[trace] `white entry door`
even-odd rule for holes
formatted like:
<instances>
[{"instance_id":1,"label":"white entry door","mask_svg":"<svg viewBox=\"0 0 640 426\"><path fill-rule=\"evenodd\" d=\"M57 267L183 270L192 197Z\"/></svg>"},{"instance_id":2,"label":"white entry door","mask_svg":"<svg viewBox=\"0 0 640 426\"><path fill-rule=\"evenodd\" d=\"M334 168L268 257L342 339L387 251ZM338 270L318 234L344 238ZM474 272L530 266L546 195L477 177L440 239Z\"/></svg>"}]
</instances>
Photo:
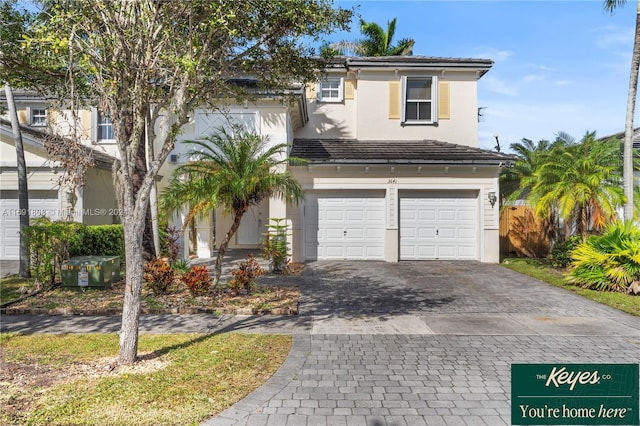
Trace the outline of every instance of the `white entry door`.
<instances>
[{"instance_id":1,"label":"white entry door","mask_svg":"<svg viewBox=\"0 0 640 426\"><path fill-rule=\"evenodd\" d=\"M385 230L385 191L360 190L356 191L337 190L312 193L307 193L304 209L305 237L305 257L309 260L355 259L362 260L384 260Z\"/></svg>"},{"instance_id":2,"label":"white entry door","mask_svg":"<svg viewBox=\"0 0 640 426\"><path fill-rule=\"evenodd\" d=\"M411 260L449 259L458 260L478 260L478 225L479 219L477 191L460 191L447 193L429 192L416 192L400 193L400 260Z\"/></svg>"}]
</instances>

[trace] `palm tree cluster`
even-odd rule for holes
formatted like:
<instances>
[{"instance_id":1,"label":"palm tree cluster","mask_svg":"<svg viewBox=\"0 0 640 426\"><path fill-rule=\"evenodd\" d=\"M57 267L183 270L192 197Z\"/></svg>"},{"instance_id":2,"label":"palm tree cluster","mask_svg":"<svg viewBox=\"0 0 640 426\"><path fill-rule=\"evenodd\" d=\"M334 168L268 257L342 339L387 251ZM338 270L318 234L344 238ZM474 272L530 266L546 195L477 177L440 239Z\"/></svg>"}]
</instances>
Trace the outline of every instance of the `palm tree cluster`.
<instances>
[{"instance_id":1,"label":"palm tree cluster","mask_svg":"<svg viewBox=\"0 0 640 426\"><path fill-rule=\"evenodd\" d=\"M622 166L621 145L618 139L601 140L596 138L595 132L587 132L581 140L577 141L568 134L560 132L554 142L540 141L536 144L526 139L511 145L518 158L514 167L501 177L509 200L525 199L529 205L534 206L536 215L548 221L558 234L560 218L565 223L565 235L578 234L585 240L590 231L602 229L604 225L616 217L617 208L624 205L626 198L622 189Z\"/></svg>"},{"instance_id":2,"label":"palm tree cluster","mask_svg":"<svg viewBox=\"0 0 640 426\"><path fill-rule=\"evenodd\" d=\"M273 196L277 196L286 201L296 204L303 200L303 191L300 185L285 167L287 163L296 162L295 158L285 158L286 144L269 145L267 138L238 129L231 131L220 129L215 134L196 140L185 142L193 147L189 155L191 160L176 169L162 197L162 208L169 212L188 207L187 223L191 221L199 214L209 213L219 206L233 218L232 225L220 243L214 269L214 287L219 282L223 257L231 239L238 229L243 216L250 208Z\"/></svg>"},{"instance_id":3,"label":"palm tree cluster","mask_svg":"<svg viewBox=\"0 0 640 426\"><path fill-rule=\"evenodd\" d=\"M367 22L361 18L359 23L360 25L360 31L364 38L356 41L343 41L323 46L321 49L334 55L352 54L358 56L403 56L412 55L412 51L415 41L410 38L404 38L400 40L394 45L392 44L396 28L396 18L387 22L387 29L385 30L375 22Z\"/></svg>"}]
</instances>

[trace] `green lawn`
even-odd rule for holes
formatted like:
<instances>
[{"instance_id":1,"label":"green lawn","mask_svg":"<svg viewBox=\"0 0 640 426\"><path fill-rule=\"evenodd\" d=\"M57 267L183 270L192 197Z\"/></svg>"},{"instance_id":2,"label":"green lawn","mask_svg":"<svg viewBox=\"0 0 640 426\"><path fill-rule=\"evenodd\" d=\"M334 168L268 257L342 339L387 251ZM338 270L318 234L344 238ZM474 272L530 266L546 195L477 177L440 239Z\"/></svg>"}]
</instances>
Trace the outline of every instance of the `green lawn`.
<instances>
[{"instance_id":1,"label":"green lawn","mask_svg":"<svg viewBox=\"0 0 640 426\"><path fill-rule=\"evenodd\" d=\"M227 408L264 383L284 361L291 347L291 336L230 334L217 335L178 334L166 335L144 335L140 337L139 353L143 361L131 367L115 366L119 338L114 334L66 335L32 335L0 334L0 344L4 366L0 374L0 424L63 425L195 425Z\"/></svg>"},{"instance_id":2,"label":"green lawn","mask_svg":"<svg viewBox=\"0 0 640 426\"><path fill-rule=\"evenodd\" d=\"M564 272L553 268L546 259L513 258L509 258L502 261L502 266L551 284L576 293L584 297L636 316L640 316L640 296L636 296L614 292L606 292L586 289L566 283L564 279Z\"/></svg>"}]
</instances>

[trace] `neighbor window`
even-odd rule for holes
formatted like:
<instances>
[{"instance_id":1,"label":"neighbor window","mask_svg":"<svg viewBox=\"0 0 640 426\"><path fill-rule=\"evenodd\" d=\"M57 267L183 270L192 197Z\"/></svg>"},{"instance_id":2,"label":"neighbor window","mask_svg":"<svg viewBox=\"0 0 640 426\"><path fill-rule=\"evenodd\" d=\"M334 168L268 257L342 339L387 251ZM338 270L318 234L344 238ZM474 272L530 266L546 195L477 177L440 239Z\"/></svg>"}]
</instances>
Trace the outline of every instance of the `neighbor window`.
<instances>
[{"instance_id":1,"label":"neighbor window","mask_svg":"<svg viewBox=\"0 0 640 426\"><path fill-rule=\"evenodd\" d=\"M47 122L46 113L46 109L44 108L31 108L30 111L30 124L33 126L46 126Z\"/></svg>"},{"instance_id":2,"label":"neighbor window","mask_svg":"<svg viewBox=\"0 0 640 426\"><path fill-rule=\"evenodd\" d=\"M318 101L327 102L341 102L343 99L343 78L335 77L331 77L319 81L318 86Z\"/></svg>"},{"instance_id":3,"label":"neighbor window","mask_svg":"<svg viewBox=\"0 0 640 426\"><path fill-rule=\"evenodd\" d=\"M97 137L98 141L109 140L113 140L115 139L112 122L110 117L102 112L98 112L97 117L98 115L97 126Z\"/></svg>"},{"instance_id":4,"label":"neighbor window","mask_svg":"<svg viewBox=\"0 0 640 426\"><path fill-rule=\"evenodd\" d=\"M414 124L435 123L437 115L436 109L437 105L437 97L436 93L437 81L437 77L409 77L405 76L402 81L403 83L403 98L402 121L409 124L416 123Z\"/></svg>"}]
</instances>

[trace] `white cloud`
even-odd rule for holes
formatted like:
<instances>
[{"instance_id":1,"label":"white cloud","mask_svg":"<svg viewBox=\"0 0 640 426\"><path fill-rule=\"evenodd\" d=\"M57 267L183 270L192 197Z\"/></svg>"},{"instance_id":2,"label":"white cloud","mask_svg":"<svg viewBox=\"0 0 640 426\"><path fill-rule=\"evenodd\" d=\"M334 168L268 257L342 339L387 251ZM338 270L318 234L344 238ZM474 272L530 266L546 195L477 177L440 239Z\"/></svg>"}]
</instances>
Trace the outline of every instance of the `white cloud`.
<instances>
[{"instance_id":1,"label":"white cloud","mask_svg":"<svg viewBox=\"0 0 640 426\"><path fill-rule=\"evenodd\" d=\"M487 76L482 80L482 84L484 85L487 90L503 95L510 96L517 96L519 93L518 87L509 84L495 77L491 76Z\"/></svg>"},{"instance_id":2,"label":"white cloud","mask_svg":"<svg viewBox=\"0 0 640 426\"><path fill-rule=\"evenodd\" d=\"M485 47L481 48L478 48L475 53L470 56L479 58L490 59L496 62L503 62L510 58L513 54L513 52L506 50L502 50L492 47Z\"/></svg>"},{"instance_id":3,"label":"white cloud","mask_svg":"<svg viewBox=\"0 0 640 426\"><path fill-rule=\"evenodd\" d=\"M541 75L526 75L522 78L523 82L528 83L539 81L541 81L545 79L545 77Z\"/></svg>"},{"instance_id":4,"label":"white cloud","mask_svg":"<svg viewBox=\"0 0 640 426\"><path fill-rule=\"evenodd\" d=\"M553 81L553 84L560 87L565 86L572 84L572 82L568 80L555 80L557 81Z\"/></svg>"},{"instance_id":5,"label":"white cloud","mask_svg":"<svg viewBox=\"0 0 640 426\"><path fill-rule=\"evenodd\" d=\"M604 26L593 30L597 31L596 44L597 48L606 49L613 47L624 46L632 46L634 37L634 33L633 29L614 26Z\"/></svg>"}]
</instances>

